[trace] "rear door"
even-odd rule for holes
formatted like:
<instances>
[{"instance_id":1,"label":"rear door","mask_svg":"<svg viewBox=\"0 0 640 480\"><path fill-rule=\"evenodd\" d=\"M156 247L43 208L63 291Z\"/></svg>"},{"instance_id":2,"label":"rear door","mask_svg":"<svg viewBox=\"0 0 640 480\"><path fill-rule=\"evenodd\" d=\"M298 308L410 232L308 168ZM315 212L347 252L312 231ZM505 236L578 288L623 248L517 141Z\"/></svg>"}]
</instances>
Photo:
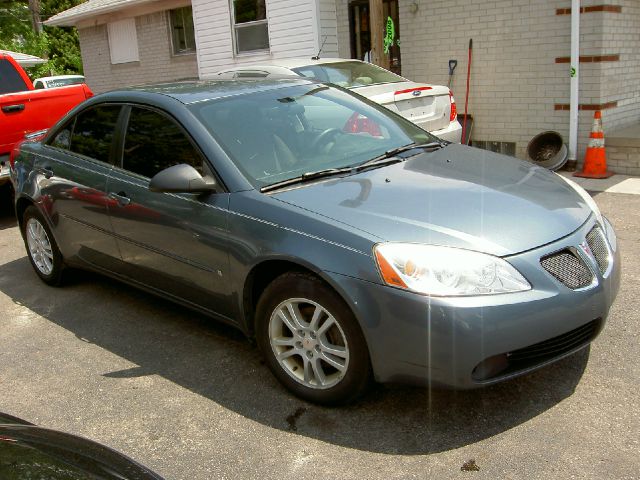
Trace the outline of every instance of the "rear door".
<instances>
[{"instance_id":1,"label":"rear door","mask_svg":"<svg viewBox=\"0 0 640 480\"><path fill-rule=\"evenodd\" d=\"M64 257L71 259L77 257L96 266L113 270L117 269L120 257L110 224L108 213L109 199L106 193L107 179L112 166L115 142L115 131L122 107L118 105L102 105L84 110L67 122L44 146L34 165L41 191L41 204L51 220Z\"/></svg>"},{"instance_id":2,"label":"rear door","mask_svg":"<svg viewBox=\"0 0 640 480\"><path fill-rule=\"evenodd\" d=\"M192 194L175 194L151 192L148 187L151 176L170 166L183 163L191 164L204 175L213 174L200 152L184 129L171 117L162 111L140 106L130 106L127 125L121 147L121 160L114 169L108 184L109 196L117 202L110 210L111 221L130 278L147 286L226 317L231 318L230 283L228 279L227 230L229 194L224 192L200 195Z\"/></svg>"}]
</instances>

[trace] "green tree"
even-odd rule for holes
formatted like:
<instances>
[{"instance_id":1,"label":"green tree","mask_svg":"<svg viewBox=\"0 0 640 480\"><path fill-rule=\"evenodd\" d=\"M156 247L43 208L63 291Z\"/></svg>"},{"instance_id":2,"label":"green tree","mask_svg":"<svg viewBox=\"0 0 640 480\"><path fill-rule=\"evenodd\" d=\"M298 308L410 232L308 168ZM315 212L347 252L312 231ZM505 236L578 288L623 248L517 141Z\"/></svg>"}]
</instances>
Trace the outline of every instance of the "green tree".
<instances>
[{"instance_id":1,"label":"green tree","mask_svg":"<svg viewBox=\"0 0 640 480\"><path fill-rule=\"evenodd\" d=\"M28 0L0 0L0 48L34 55L47 59L46 63L28 69L28 73L33 77L51 75L56 75L82 73L82 63L77 32L75 28L59 27L45 27L40 35L33 30L32 19ZM82 2L82 0L40 0L40 16L43 21L60 12L68 9Z\"/></svg>"}]
</instances>

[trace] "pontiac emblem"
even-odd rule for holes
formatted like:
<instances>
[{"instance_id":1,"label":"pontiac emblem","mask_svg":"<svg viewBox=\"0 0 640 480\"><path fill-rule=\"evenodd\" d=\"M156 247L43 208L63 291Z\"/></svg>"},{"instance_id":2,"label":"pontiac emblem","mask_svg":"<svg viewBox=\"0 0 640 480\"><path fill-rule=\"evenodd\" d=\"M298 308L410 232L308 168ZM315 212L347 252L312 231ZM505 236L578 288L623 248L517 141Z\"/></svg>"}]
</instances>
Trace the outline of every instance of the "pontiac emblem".
<instances>
[{"instance_id":1,"label":"pontiac emblem","mask_svg":"<svg viewBox=\"0 0 640 480\"><path fill-rule=\"evenodd\" d=\"M579 246L588 257L592 257L593 255L591 250L587 242L585 241L583 241L583 242L579 244Z\"/></svg>"}]
</instances>

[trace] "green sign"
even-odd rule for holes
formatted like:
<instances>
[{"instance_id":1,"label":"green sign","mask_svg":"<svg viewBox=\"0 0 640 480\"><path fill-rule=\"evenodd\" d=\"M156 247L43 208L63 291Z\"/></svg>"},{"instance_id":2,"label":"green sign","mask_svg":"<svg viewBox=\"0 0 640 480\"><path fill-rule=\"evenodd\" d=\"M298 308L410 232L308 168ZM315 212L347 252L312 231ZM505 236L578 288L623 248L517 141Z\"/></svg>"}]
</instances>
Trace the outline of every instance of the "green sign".
<instances>
[{"instance_id":1,"label":"green sign","mask_svg":"<svg viewBox=\"0 0 640 480\"><path fill-rule=\"evenodd\" d=\"M390 47L393 45L395 38L395 27L392 18L388 16L386 23L386 32L383 44L384 46L384 53L388 55Z\"/></svg>"}]
</instances>

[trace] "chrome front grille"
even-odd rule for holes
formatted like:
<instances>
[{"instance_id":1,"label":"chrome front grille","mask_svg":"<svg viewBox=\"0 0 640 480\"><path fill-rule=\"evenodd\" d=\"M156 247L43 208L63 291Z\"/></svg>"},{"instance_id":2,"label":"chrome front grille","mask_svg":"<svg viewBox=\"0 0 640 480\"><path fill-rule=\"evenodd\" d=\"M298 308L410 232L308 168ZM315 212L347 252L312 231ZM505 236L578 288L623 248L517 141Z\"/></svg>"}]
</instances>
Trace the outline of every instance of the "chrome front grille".
<instances>
[{"instance_id":1,"label":"chrome front grille","mask_svg":"<svg viewBox=\"0 0 640 480\"><path fill-rule=\"evenodd\" d=\"M600 227L596 226L587 234L586 239L588 245L592 252L601 273L604 274L609 267L612 260L603 231Z\"/></svg>"},{"instance_id":2,"label":"chrome front grille","mask_svg":"<svg viewBox=\"0 0 640 480\"><path fill-rule=\"evenodd\" d=\"M585 263L579 257L569 250L563 250L542 258L540 262L543 268L558 280L569 288L573 290L589 286L593 280L593 275Z\"/></svg>"}]
</instances>

